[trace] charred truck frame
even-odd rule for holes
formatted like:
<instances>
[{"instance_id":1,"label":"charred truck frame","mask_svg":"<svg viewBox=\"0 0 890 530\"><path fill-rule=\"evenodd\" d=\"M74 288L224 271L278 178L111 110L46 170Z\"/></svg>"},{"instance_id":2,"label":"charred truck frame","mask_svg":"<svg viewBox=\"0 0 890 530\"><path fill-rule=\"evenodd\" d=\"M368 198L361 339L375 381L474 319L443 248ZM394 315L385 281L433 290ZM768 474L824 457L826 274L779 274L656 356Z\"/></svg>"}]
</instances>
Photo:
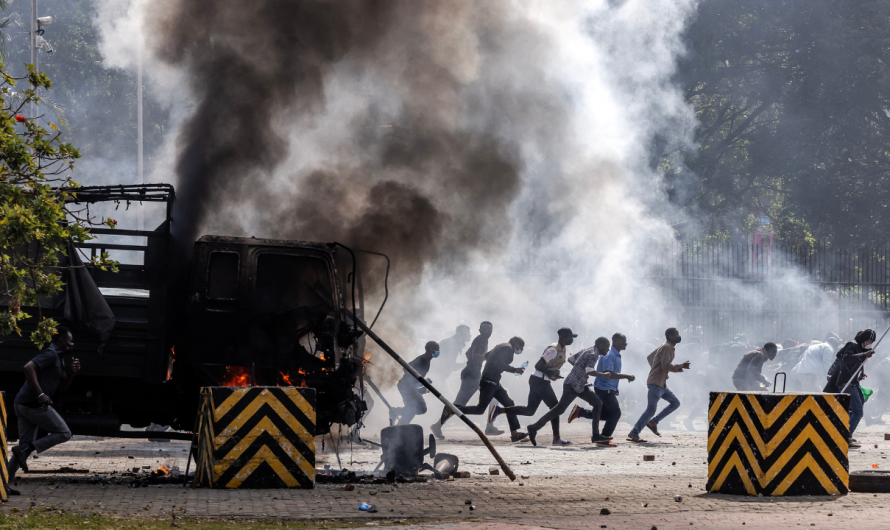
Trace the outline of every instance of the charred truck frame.
<instances>
[{"instance_id":1,"label":"charred truck frame","mask_svg":"<svg viewBox=\"0 0 890 530\"><path fill-rule=\"evenodd\" d=\"M93 242L77 246L87 253L127 251L142 255L141 263L121 264L117 273L89 268L90 277L116 320L107 341L65 318L72 294L69 285L58 297L41 303L42 314L72 326L76 334L73 355L81 359L82 369L65 394L54 401L74 434L117 436L123 423L139 428L154 423L182 430L192 430L201 386L304 386L316 389L317 434L327 433L333 423L353 425L359 422L366 408L359 389L363 367L364 337L349 315L363 316L361 281L353 250L337 243L318 243L207 235L194 242L190 257L184 257L171 237L171 216L175 193L171 185L82 187L77 189L77 202L84 204L112 201L120 203L166 202L166 218L155 230L92 229L101 241L114 237L114 242ZM3 337L0 343L0 389L14 397L24 381L23 366L38 352L29 337L37 318L24 323L22 336Z\"/></svg>"}]
</instances>

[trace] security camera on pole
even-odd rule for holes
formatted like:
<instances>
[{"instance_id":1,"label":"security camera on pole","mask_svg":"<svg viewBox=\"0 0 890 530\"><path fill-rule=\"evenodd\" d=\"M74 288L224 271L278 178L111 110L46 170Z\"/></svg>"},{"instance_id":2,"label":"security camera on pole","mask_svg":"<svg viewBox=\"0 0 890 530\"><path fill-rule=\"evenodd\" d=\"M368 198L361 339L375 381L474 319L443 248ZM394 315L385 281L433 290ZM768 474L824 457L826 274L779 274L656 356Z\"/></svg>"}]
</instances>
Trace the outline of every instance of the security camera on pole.
<instances>
[{"instance_id":1,"label":"security camera on pole","mask_svg":"<svg viewBox=\"0 0 890 530\"><path fill-rule=\"evenodd\" d=\"M53 19L51 16L41 17L37 18L37 0L31 0L30 48L30 56L31 62L34 66L35 71L39 71L37 50L42 47L46 53L52 53L54 50L50 44L43 37L44 30L42 28L53 24ZM31 107L31 112L32 118L36 117L36 104L32 100Z\"/></svg>"}]
</instances>

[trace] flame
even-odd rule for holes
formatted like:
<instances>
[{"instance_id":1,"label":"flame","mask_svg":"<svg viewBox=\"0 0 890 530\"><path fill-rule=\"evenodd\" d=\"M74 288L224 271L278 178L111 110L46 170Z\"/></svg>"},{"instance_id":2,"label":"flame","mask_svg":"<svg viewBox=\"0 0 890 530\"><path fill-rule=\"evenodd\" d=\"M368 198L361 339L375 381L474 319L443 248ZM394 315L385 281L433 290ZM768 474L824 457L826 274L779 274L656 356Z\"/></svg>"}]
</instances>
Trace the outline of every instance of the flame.
<instances>
[{"instance_id":1,"label":"flame","mask_svg":"<svg viewBox=\"0 0 890 530\"><path fill-rule=\"evenodd\" d=\"M155 471L155 475L160 476L168 476L169 474L169 470L163 465L162 465Z\"/></svg>"},{"instance_id":2,"label":"flame","mask_svg":"<svg viewBox=\"0 0 890 530\"><path fill-rule=\"evenodd\" d=\"M280 373L281 378L286 385L287 386L293 386L289 373L281 372Z\"/></svg>"},{"instance_id":3,"label":"flame","mask_svg":"<svg viewBox=\"0 0 890 530\"><path fill-rule=\"evenodd\" d=\"M167 372L166 380L169 381L172 377L172 373L173 365L175 362L175 347L171 345L169 361Z\"/></svg>"},{"instance_id":4,"label":"flame","mask_svg":"<svg viewBox=\"0 0 890 530\"><path fill-rule=\"evenodd\" d=\"M227 387L237 387L250 386L250 375L249 371L242 367L232 366L227 366L225 370L225 374L222 381L220 382L220 386Z\"/></svg>"},{"instance_id":5,"label":"flame","mask_svg":"<svg viewBox=\"0 0 890 530\"><path fill-rule=\"evenodd\" d=\"M367 354L365 354L364 358L366 361L370 361L371 357L371 354L369 353Z\"/></svg>"},{"instance_id":6,"label":"flame","mask_svg":"<svg viewBox=\"0 0 890 530\"><path fill-rule=\"evenodd\" d=\"M306 381L301 381L300 383L300 387L302 388L306 388L307 386L305 382Z\"/></svg>"},{"instance_id":7,"label":"flame","mask_svg":"<svg viewBox=\"0 0 890 530\"><path fill-rule=\"evenodd\" d=\"M303 368L299 368L298 371L299 374L305 376L306 374L305 370Z\"/></svg>"},{"instance_id":8,"label":"flame","mask_svg":"<svg viewBox=\"0 0 890 530\"><path fill-rule=\"evenodd\" d=\"M318 358L320 359L318 360L324 361L326 360L324 354L321 352L319 352Z\"/></svg>"}]
</instances>

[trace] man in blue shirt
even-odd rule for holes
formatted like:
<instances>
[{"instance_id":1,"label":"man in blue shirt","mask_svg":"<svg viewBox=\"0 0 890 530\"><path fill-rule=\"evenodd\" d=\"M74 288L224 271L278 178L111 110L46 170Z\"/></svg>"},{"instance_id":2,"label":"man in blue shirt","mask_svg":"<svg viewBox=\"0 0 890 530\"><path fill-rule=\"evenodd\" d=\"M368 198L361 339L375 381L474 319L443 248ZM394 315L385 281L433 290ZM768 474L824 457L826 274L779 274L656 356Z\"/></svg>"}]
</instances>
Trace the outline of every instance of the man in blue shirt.
<instances>
[{"instance_id":1,"label":"man in blue shirt","mask_svg":"<svg viewBox=\"0 0 890 530\"><path fill-rule=\"evenodd\" d=\"M594 391L603 403L600 418L606 422L601 433L603 437L610 438L614 431L621 416L620 406L618 400L618 385L620 378L612 378L596 377L594 381ZM627 348L627 337L620 333L615 333L612 337L612 346L607 355L600 358L596 370L601 373L610 372L621 375L622 363L621 352ZM593 411L589 411L575 405L568 418L569 423L580 416L589 419L594 419ZM628 375L623 377L633 382L634 376ZM613 445L608 441L599 443L603 445Z\"/></svg>"}]
</instances>

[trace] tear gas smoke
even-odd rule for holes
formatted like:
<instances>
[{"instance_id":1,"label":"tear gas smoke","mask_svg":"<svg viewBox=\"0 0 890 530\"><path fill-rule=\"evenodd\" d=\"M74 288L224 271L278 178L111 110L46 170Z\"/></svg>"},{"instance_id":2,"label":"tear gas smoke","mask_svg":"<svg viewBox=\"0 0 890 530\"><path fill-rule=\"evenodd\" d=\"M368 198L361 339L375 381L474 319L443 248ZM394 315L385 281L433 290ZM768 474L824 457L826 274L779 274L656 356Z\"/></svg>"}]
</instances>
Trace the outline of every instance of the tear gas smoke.
<instances>
[{"instance_id":1,"label":"tear gas smoke","mask_svg":"<svg viewBox=\"0 0 890 530\"><path fill-rule=\"evenodd\" d=\"M650 324L645 333L676 324L660 312L661 296L642 281L648 242L671 235L665 219L677 215L666 206L657 173L648 166L648 145L654 135L669 128L672 136L688 137L695 120L671 78L681 46L680 35L695 1L568 2L304 1L165 0L122 8L119 1L105 0L103 10L121 13L114 21L98 21L109 61L126 67L126 54L110 45L112 36L141 27L156 93L185 112L170 153L177 186L174 232L186 245L205 232L328 241L385 252L393 258L392 301L381 320L382 332L408 359L421 352L412 337L439 339L464 320L475 330L482 319L495 322L493 343L519 333L537 348L561 325L572 325L591 338L609 329L630 330L636 321ZM378 378L393 381L401 375L378 356ZM152 180L165 180L161 163Z\"/></svg>"}]
</instances>

